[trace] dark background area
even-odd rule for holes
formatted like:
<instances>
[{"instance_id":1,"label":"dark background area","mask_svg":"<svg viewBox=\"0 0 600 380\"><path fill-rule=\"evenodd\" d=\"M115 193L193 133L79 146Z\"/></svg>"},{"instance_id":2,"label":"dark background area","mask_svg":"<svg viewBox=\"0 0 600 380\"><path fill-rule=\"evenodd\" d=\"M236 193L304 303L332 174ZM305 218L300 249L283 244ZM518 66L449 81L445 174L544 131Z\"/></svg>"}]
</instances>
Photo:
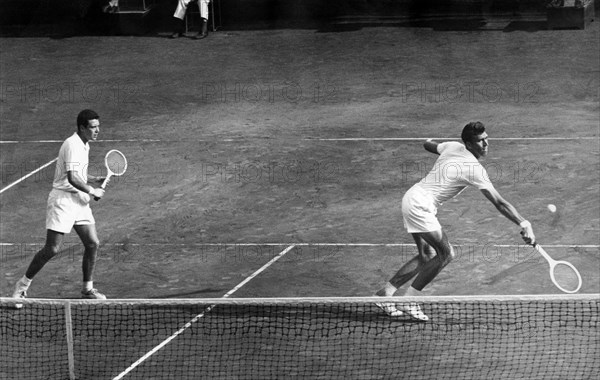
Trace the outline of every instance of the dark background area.
<instances>
[{"instance_id":1,"label":"dark background area","mask_svg":"<svg viewBox=\"0 0 600 380\"><path fill-rule=\"evenodd\" d=\"M395 17L404 22L408 20L420 20L433 17L487 17L491 15L504 15L515 18L533 14L544 15L547 0L219 0L215 0L217 14L222 28L227 30L293 28L322 28L334 21L346 17L376 17L385 18L389 27L389 19ZM176 0L154 0L155 6L143 19L138 15L108 15L102 13L101 7L108 0L0 0L0 34L7 36L51 35L70 34L149 34L170 30L172 15L176 7ZM130 24L128 28L122 24Z\"/></svg>"}]
</instances>

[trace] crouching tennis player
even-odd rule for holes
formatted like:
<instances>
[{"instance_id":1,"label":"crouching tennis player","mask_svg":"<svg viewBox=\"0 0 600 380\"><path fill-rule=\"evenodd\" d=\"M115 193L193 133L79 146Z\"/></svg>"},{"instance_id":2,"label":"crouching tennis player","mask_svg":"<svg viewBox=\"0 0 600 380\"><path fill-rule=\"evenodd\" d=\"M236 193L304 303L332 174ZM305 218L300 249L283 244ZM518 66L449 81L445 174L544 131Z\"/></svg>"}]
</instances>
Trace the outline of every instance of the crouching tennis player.
<instances>
[{"instance_id":1,"label":"crouching tennis player","mask_svg":"<svg viewBox=\"0 0 600 380\"><path fill-rule=\"evenodd\" d=\"M16 283L13 298L25 298L28 289L34 277L50 259L58 253L65 234L70 232L73 227L84 245L84 251L82 263L83 281L82 298L97 299L107 298L94 288L92 278L99 242L97 235L94 218L89 204L90 198L101 199L105 191L99 187L90 186L87 181L99 184L106 178L88 175L89 148L88 142L96 140L100 129L99 115L91 110L83 110L77 116L77 132L65 140L61 146L56 164L52 190L48 196L46 216L46 227L47 231L45 245L33 258L24 276Z\"/></svg>"},{"instance_id":2,"label":"crouching tennis player","mask_svg":"<svg viewBox=\"0 0 600 380\"><path fill-rule=\"evenodd\" d=\"M521 227L521 234L525 242L531 244L536 240L530 223L521 216L516 209L499 194L490 181L485 169L478 161L488 153L488 136L482 122L471 122L464 127L461 136L464 145L458 142L437 143L428 139L424 145L425 150L440 155L430 172L419 182L414 185L407 191L402 200L402 212L405 227L415 240L418 254L406 263L376 295L388 297L393 296L401 286L416 276L410 287L405 291L404 296L419 296L424 287L432 281L455 256L454 250L436 217L438 207L444 202L456 196L470 185L475 186L489 199L502 215ZM377 303L390 316L408 316L425 322L429 319L416 303Z\"/></svg>"}]
</instances>

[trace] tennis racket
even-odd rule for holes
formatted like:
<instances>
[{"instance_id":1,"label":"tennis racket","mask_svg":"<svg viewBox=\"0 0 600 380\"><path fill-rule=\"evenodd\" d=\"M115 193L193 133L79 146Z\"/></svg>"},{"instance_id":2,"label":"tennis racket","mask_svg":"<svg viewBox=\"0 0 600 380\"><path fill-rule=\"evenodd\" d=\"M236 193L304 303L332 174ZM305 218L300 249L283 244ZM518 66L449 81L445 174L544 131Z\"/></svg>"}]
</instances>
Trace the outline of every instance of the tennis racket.
<instances>
[{"instance_id":1,"label":"tennis racket","mask_svg":"<svg viewBox=\"0 0 600 380\"><path fill-rule=\"evenodd\" d=\"M551 258L549 254L538 244L534 243L533 245L534 249L538 252L548 261L550 268L550 277L555 286L565 293L576 293L582 285L582 280L579 272L571 263L561 260L558 261Z\"/></svg>"},{"instance_id":2,"label":"tennis racket","mask_svg":"<svg viewBox=\"0 0 600 380\"><path fill-rule=\"evenodd\" d=\"M127 168L127 160L123 153L117 150L110 150L105 156L105 165L107 169L107 175L105 179L101 185L101 188L104 189L109 180L113 176L120 176L124 174Z\"/></svg>"}]
</instances>

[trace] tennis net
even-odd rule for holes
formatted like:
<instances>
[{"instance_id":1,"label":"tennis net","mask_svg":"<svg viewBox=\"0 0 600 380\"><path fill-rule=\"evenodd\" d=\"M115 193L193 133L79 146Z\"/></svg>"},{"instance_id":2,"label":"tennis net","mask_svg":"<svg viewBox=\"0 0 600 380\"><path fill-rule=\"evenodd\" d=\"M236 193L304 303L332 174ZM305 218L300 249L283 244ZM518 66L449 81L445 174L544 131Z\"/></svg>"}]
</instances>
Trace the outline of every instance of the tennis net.
<instances>
[{"instance_id":1,"label":"tennis net","mask_svg":"<svg viewBox=\"0 0 600 380\"><path fill-rule=\"evenodd\" d=\"M418 303L430 318L429 322L418 322L405 318L391 318L377 307L374 302L399 300L395 298L354 297L350 298L213 299L157 300L23 300L21 309L11 308L16 300L0 297L0 379L12 379L338 379L591 379L600 376L599 294L579 295L478 296L403 298Z\"/></svg>"}]
</instances>

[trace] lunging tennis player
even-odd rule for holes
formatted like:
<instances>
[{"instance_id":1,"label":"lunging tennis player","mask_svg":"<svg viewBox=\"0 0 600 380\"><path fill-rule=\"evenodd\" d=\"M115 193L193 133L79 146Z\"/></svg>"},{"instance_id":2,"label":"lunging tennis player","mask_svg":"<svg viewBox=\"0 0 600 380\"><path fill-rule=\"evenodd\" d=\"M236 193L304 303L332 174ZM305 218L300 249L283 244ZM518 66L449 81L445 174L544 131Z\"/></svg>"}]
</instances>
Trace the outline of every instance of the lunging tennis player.
<instances>
[{"instance_id":1,"label":"lunging tennis player","mask_svg":"<svg viewBox=\"0 0 600 380\"><path fill-rule=\"evenodd\" d=\"M402 198L402 211L404 224L408 232L413 236L419 253L401 267L386 285L375 294L379 296L392 297L401 286L416 276L410 287L405 291L404 296L418 296L426 285L430 283L454 257L454 251L436 216L438 207L444 202L456 196L470 185L475 186L489 199L502 215L521 227L521 234L525 242L530 244L536 240L530 223L521 216L516 209L498 193L489 179L486 170L478 161L488 153L488 136L482 122L471 122L464 127L461 136L464 145L458 142L450 142L438 143L428 139L424 145L425 150L440 155L430 172L419 182L412 186ZM377 305L391 316L400 316L407 315L415 319L425 321L429 319L415 303L381 303Z\"/></svg>"},{"instance_id":2,"label":"lunging tennis player","mask_svg":"<svg viewBox=\"0 0 600 380\"><path fill-rule=\"evenodd\" d=\"M84 245L83 263L82 261L83 281L82 298L97 299L107 299L93 287L93 273L99 242L95 225L95 221L89 204L91 196L97 199L102 198L105 190L88 185L88 181L100 184L105 178L88 175L89 147L88 142L96 140L100 129L99 115L91 110L82 110L77 117L77 132L65 140L60 148L54 174L53 187L48 197L47 205L46 222L47 233L45 245L33 258L25 274L16 284L13 298L25 298L28 289L34 277L50 259L58 253L65 234L70 232L73 227Z\"/></svg>"}]
</instances>

